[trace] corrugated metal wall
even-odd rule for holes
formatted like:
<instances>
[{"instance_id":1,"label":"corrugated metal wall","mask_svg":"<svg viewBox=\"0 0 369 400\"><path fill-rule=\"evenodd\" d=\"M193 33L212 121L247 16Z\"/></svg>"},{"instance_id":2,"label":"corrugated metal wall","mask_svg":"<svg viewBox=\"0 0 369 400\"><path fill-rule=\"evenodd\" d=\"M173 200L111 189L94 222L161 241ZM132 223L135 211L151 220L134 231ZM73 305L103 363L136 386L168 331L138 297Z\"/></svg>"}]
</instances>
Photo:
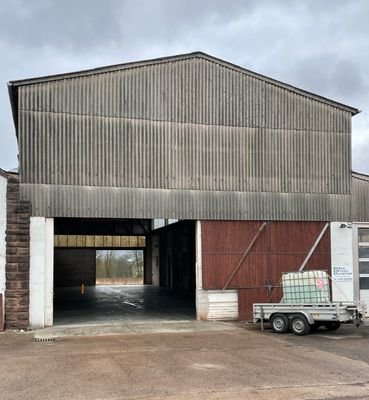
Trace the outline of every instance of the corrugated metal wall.
<instances>
[{"instance_id":1,"label":"corrugated metal wall","mask_svg":"<svg viewBox=\"0 0 369 400\"><path fill-rule=\"evenodd\" d=\"M275 221L268 224L262 232L230 283L229 289L239 289L239 320L248 320L252 318L252 302L279 302L281 297L280 282L282 272L297 271L303 262L324 227L325 222L287 222ZM202 245L203 289L222 289L261 225L260 221L201 221L202 235ZM305 270L314 269L330 271L331 266L330 233L328 229L306 265Z\"/></svg>"},{"instance_id":2,"label":"corrugated metal wall","mask_svg":"<svg viewBox=\"0 0 369 400\"><path fill-rule=\"evenodd\" d=\"M117 188L87 186L23 184L21 188L22 197L31 200L33 215L57 217L110 218L168 218L191 219L242 220L316 220L347 221L351 220L351 195L329 195L294 193L251 192L176 190Z\"/></svg>"},{"instance_id":3,"label":"corrugated metal wall","mask_svg":"<svg viewBox=\"0 0 369 400\"><path fill-rule=\"evenodd\" d=\"M353 186L352 195L352 220L356 222L369 222L369 176L363 174L353 173L353 178L352 188Z\"/></svg>"},{"instance_id":4,"label":"corrugated metal wall","mask_svg":"<svg viewBox=\"0 0 369 400\"><path fill-rule=\"evenodd\" d=\"M322 194L316 202L311 198L306 202L310 212L306 219L340 219L347 219L347 198L334 195L348 195L351 190L351 155L350 146L351 112L290 91L264 80L200 57L159 63L93 75L27 85L19 87L19 122L20 176L23 184L91 186L140 189L172 189L165 196L182 196L182 191L196 190L209 191L270 192ZM59 209L37 202L37 188L31 185L24 193L30 196L35 205L36 215L70 215L70 209L79 209L79 204L73 204L68 209L60 199L65 195L59 191L49 190L51 204L59 204ZM177 207L175 213L157 215L161 217L184 218L185 210ZM271 210L276 208L272 196L266 199L265 212L275 215ZM209 209L206 218L221 218L219 209ZM98 216L108 216L114 213L106 203ZM140 190L131 190L131 196L140 198ZM235 203L226 203L226 208L234 209ZM93 208L87 216L97 216ZM254 214L248 217L259 219L259 215ZM194 213L193 218L200 218L200 214ZM119 209L118 214L124 211L124 207ZM294 203L293 195L288 201ZM282 220L286 215L278 214Z\"/></svg>"}]
</instances>

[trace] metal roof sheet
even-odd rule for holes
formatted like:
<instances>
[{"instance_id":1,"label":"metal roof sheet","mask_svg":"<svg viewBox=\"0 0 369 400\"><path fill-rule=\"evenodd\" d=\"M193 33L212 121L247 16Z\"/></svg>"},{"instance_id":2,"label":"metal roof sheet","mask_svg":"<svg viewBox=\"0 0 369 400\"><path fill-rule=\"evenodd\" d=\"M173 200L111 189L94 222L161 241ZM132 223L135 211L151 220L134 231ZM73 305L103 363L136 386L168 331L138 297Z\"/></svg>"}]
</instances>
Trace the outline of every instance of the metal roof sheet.
<instances>
[{"instance_id":1,"label":"metal roof sheet","mask_svg":"<svg viewBox=\"0 0 369 400\"><path fill-rule=\"evenodd\" d=\"M310 92L255 72L249 70L237 65L202 52L195 52L159 58L113 65L78 71L26 79L10 81L8 84L10 99L13 106L16 89L19 86L48 82L84 76L100 74L120 70L134 68L144 67L148 65L165 63L193 58L202 58L215 63L248 75L286 89L296 93L348 111L355 115L361 111L358 109Z\"/></svg>"}]
</instances>

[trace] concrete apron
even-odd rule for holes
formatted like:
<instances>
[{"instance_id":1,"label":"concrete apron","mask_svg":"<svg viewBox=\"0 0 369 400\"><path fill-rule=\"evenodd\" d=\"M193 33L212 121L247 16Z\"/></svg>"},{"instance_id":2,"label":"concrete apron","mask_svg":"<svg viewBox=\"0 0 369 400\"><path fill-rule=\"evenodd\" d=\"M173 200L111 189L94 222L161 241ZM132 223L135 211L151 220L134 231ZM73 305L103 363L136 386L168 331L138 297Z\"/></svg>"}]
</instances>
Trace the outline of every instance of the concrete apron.
<instances>
[{"instance_id":1,"label":"concrete apron","mask_svg":"<svg viewBox=\"0 0 369 400\"><path fill-rule=\"evenodd\" d=\"M34 331L34 341L52 341L58 338L89 336L116 335L128 334L167 333L171 333L217 331L225 331L242 329L241 325L237 322L220 322L198 321L161 321L131 322L108 324L89 324L75 325L55 326Z\"/></svg>"}]
</instances>

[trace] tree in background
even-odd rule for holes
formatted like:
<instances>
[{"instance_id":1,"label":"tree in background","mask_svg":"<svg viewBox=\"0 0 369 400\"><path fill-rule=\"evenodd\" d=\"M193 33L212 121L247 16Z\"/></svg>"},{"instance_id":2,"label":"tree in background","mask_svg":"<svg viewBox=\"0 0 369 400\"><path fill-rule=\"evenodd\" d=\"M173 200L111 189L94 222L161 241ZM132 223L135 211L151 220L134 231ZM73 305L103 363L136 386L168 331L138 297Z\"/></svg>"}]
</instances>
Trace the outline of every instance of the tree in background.
<instances>
[{"instance_id":1,"label":"tree in background","mask_svg":"<svg viewBox=\"0 0 369 400\"><path fill-rule=\"evenodd\" d=\"M144 263L143 256L143 250L96 250L96 278L99 279L113 279L111 280L122 278L143 278Z\"/></svg>"},{"instance_id":2,"label":"tree in background","mask_svg":"<svg viewBox=\"0 0 369 400\"><path fill-rule=\"evenodd\" d=\"M144 262L143 257L143 251L141 250L128 250L127 253L128 260L129 260L132 266L132 276L137 278L139 277L143 277Z\"/></svg>"}]
</instances>

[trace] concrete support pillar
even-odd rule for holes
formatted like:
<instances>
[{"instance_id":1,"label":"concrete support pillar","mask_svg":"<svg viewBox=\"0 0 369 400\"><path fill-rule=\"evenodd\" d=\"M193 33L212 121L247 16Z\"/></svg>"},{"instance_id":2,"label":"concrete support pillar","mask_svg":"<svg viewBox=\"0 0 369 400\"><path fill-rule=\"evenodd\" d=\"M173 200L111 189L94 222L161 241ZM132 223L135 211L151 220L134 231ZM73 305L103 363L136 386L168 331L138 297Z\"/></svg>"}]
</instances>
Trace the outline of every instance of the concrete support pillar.
<instances>
[{"instance_id":1,"label":"concrete support pillar","mask_svg":"<svg viewBox=\"0 0 369 400\"><path fill-rule=\"evenodd\" d=\"M196 273L196 316L197 320L206 320L208 311L206 301L204 301L204 294L202 280L202 246L201 225L201 221L196 221L196 231L195 235L196 241L195 247L196 255L195 267Z\"/></svg>"},{"instance_id":2,"label":"concrete support pillar","mask_svg":"<svg viewBox=\"0 0 369 400\"><path fill-rule=\"evenodd\" d=\"M159 236L158 234L151 236L151 261L150 259L151 264L152 280L152 285L158 287L160 286L160 275L159 254Z\"/></svg>"},{"instance_id":3,"label":"concrete support pillar","mask_svg":"<svg viewBox=\"0 0 369 400\"><path fill-rule=\"evenodd\" d=\"M354 256L353 255L353 231L351 223L343 222L332 222L330 226L331 248L331 253L332 285L332 301L351 301L358 300L358 292L356 295L354 289L355 275L353 265Z\"/></svg>"},{"instance_id":4,"label":"concrete support pillar","mask_svg":"<svg viewBox=\"0 0 369 400\"><path fill-rule=\"evenodd\" d=\"M29 309L30 321L30 327L33 329L42 328L48 326L52 326L53 322L53 264L54 242L53 238L54 234L54 222L52 218L35 217L31 217L30 226L30 305Z\"/></svg>"}]
</instances>

